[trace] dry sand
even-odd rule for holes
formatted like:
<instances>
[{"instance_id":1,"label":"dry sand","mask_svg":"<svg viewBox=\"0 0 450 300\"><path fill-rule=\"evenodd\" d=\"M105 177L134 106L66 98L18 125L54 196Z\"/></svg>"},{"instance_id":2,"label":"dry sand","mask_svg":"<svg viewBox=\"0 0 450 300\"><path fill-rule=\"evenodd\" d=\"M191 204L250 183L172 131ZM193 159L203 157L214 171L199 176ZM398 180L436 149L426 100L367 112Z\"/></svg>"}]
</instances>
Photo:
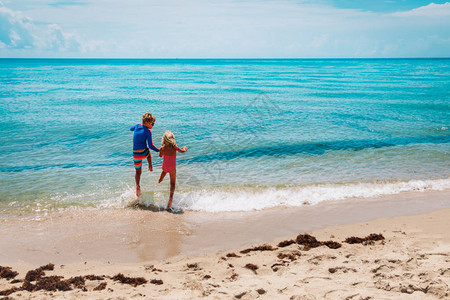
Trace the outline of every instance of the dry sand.
<instances>
[{"instance_id":1,"label":"dry sand","mask_svg":"<svg viewBox=\"0 0 450 300\"><path fill-rule=\"evenodd\" d=\"M75 288L69 291L38 291L34 292L20 291L10 294L8 299L58 298L65 299L121 299L138 298L161 299L192 299L204 297L208 299L252 299L256 298L275 299L450 299L450 209L442 209L433 212L419 215L377 219L372 221L347 225L332 226L309 232L320 241L331 240L341 242L346 238L352 236L364 237L372 233L380 233L385 237L385 241L377 241L370 245L342 243L342 247L337 250L322 246L305 251L302 246L295 243L285 247L277 247L278 243L286 238L273 240L268 244L277 249L268 251L252 251L245 254L239 252L245 248L188 256L176 256L161 260L130 263L80 262L55 265L54 271L44 271L47 276L54 275L63 276L65 280L71 277L90 274L112 276L122 272L125 276L145 278L149 282L135 287L106 278L102 280L86 280L84 288ZM15 279L23 279L28 270L35 269L38 265L15 262L7 265L19 273ZM0 279L0 290L23 286L21 281L12 285L11 280ZM97 292L92 290L104 281L106 288ZM257 266L256 270L247 269L248 263ZM235 253L238 257L226 257L230 253ZM281 254L288 254L283 259ZM293 235L287 239L297 238Z\"/></svg>"}]
</instances>

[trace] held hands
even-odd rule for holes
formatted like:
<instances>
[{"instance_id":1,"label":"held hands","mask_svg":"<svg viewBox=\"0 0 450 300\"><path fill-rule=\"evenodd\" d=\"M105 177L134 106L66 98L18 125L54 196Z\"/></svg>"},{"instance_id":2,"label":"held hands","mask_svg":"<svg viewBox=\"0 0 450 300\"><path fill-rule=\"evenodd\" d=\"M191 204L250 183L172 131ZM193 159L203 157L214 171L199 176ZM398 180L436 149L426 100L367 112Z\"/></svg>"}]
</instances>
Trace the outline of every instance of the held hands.
<instances>
[{"instance_id":1,"label":"held hands","mask_svg":"<svg viewBox=\"0 0 450 300\"><path fill-rule=\"evenodd\" d=\"M180 149L184 151L184 152L188 150L189 149L185 146L184 146Z\"/></svg>"}]
</instances>

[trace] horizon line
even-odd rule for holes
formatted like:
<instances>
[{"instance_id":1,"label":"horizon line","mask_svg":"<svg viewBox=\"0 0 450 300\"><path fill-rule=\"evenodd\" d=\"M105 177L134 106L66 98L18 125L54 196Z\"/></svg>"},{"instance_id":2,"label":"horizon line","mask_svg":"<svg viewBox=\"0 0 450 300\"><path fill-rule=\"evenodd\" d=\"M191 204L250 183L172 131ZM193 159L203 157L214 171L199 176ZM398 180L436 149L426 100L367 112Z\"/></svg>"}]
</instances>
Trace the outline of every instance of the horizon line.
<instances>
[{"instance_id":1,"label":"horizon line","mask_svg":"<svg viewBox=\"0 0 450 300\"><path fill-rule=\"evenodd\" d=\"M177 57L171 58L138 58L126 57L122 58L112 57L111 58L107 57L95 58L97 57L0 57L0 60L17 59L29 60L38 59L48 59L61 60L65 59L78 60L138 60L362 60L371 59L375 60L392 59L394 60L399 59L450 59L450 56L446 57L325 57L297 58L293 57L289 58L279 58L281 57L271 58L264 57L258 58L181 58Z\"/></svg>"}]
</instances>

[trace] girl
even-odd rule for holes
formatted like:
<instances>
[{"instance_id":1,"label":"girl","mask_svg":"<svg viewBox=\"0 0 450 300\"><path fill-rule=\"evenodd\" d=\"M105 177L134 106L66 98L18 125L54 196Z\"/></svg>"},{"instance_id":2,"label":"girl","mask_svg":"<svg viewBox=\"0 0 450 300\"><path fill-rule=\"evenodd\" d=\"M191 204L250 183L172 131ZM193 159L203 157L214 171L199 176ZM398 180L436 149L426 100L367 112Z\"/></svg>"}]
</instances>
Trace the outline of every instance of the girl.
<instances>
[{"instance_id":1,"label":"girl","mask_svg":"<svg viewBox=\"0 0 450 300\"><path fill-rule=\"evenodd\" d=\"M170 131L166 131L162 138L162 145L159 152L159 156L163 157L162 172L158 181L158 183L162 182L167 172L170 174L170 192L169 201L167 207L168 211L171 207L174 193L175 189L176 175L176 151L183 153L187 151L187 147L183 147L180 149L176 144L174 134Z\"/></svg>"}]
</instances>

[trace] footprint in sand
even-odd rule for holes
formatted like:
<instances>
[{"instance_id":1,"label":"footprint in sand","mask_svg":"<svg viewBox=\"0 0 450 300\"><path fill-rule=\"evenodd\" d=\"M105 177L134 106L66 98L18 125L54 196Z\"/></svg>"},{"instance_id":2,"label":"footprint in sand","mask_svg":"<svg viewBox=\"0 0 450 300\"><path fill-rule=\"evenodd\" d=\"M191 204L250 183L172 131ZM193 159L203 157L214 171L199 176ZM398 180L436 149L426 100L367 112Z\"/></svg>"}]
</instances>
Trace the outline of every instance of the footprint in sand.
<instances>
[{"instance_id":1,"label":"footprint in sand","mask_svg":"<svg viewBox=\"0 0 450 300\"><path fill-rule=\"evenodd\" d=\"M311 295L293 295L288 299L293 300L316 300L317 298L315 296Z\"/></svg>"},{"instance_id":2,"label":"footprint in sand","mask_svg":"<svg viewBox=\"0 0 450 300\"><path fill-rule=\"evenodd\" d=\"M321 255L308 259L307 261L312 264L317 265L323 261L324 260L332 260L336 259L336 256L326 255Z\"/></svg>"}]
</instances>

